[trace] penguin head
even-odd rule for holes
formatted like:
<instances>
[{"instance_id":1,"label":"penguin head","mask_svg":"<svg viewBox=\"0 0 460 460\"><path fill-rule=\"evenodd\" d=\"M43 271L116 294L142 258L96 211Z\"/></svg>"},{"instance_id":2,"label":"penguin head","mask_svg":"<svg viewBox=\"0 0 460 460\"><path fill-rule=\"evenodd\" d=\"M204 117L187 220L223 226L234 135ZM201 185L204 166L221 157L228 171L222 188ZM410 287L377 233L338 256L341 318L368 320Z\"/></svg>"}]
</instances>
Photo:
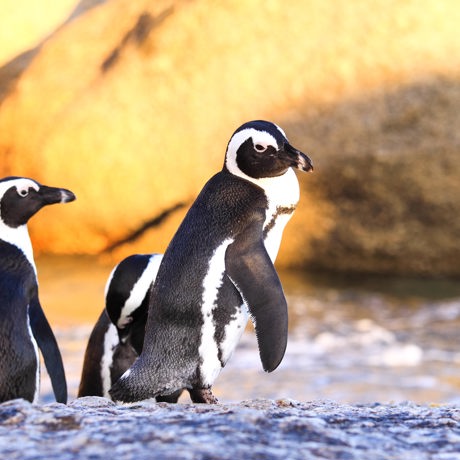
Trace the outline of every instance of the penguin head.
<instances>
[{"instance_id":1,"label":"penguin head","mask_svg":"<svg viewBox=\"0 0 460 460\"><path fill-rule=\"evenodd\" d=\"M312 162L308 156L291 146L283 130L275 124L267 121L257 120L245 123L234 132L227 146L224 169L237 176L258 179L282 176L290 167L305 171L313 170Z\"/></svg>"},{"instance_id":2,"label":"penguin head","mask_svg":"<svg viewBox=\"0 0 460 460\"><path fill-rule=\"evenodd\" d=\"M17 228L27 224L28 220L44 206L59 203L65 203L77 199L71 191L61 188L50 187L42 185L31 179L13 176L0 179L0 218L2 223L10 228Z\"/></svg>"}]
</instances>

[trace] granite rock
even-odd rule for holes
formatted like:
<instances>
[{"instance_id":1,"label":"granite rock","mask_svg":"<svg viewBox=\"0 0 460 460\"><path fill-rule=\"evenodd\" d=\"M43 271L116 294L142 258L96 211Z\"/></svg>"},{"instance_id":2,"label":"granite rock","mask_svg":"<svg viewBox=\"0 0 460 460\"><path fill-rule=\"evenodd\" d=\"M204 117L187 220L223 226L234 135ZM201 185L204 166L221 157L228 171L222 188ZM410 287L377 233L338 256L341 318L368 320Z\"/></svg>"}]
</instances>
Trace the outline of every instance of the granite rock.
<instances>
[{"instance_id":1,"label":"granite rock","mask_svg":"<svg viewBox=\"0 0 460 460\"><path fill-rule=\"evenodd\" d=\"M33 405L20 399L0 404L0 457L11 459L104 459L110 456L128 459L237 459L298 459L313 458L336 459L383 459L454 460L460 457L460 410L453 406L424 406L407 403L392 405L347 405L326 401L300 402L288 399L243 401L237 404L209 405L178 404L174 405L149 401L126 405L118 405L104 398L88 397L74 400L67 406L61 404Z\"/></svg>"}]
</instances>

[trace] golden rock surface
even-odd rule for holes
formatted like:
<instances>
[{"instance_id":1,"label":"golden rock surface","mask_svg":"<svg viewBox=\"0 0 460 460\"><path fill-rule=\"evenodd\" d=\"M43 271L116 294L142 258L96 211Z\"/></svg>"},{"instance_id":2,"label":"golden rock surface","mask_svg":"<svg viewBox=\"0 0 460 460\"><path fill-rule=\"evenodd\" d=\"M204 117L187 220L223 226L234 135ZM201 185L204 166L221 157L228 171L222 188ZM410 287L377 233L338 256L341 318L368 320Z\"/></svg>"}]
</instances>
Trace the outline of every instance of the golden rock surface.
<instances>
[{"instance_id":1,"label":"golden rock surface","mask_svg":"<svg viewBox=\"0 0 460 460\"><path fill-rule=\"evenodd\" d=\"M284 128L293 145L312 156L316 172L299 176L303 192L298 210L287 228L279 258L279 265L373 272L460 275L458 235L460 228L460 83L460 13L455 0L407 1L291 1L182 1L112 0L104 2L82 2L76 13L72 2L62 3L60 15L69 10L58 28L49 16L42 30L51 30L21 69L11 73L12 56L0 69L0 135L0 175L27 175L47 184L68 187L79 197L71 206L56 207L30 223L35 250L56 253L97 253L177 203L191 204L207 179L221 168L227 142L234 129L249 119L270 119ZM114 251L116 259L131 252L162 252L186 210L186 205L139 239ZM18 45L14 50L20 55L31 42L21 42L21 28L16 26ZM0 49L13 38L0 35Z\"/></svg>"}]
</instances>

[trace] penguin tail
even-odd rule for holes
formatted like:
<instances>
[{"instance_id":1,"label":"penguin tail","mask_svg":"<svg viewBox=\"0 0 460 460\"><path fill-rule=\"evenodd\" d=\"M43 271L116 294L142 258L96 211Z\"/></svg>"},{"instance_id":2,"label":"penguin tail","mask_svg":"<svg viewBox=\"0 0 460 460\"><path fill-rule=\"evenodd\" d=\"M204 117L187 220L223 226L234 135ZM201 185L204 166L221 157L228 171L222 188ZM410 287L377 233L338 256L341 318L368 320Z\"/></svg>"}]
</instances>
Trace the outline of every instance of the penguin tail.
<instances>
[{"instance_id":1,"label":"penguin tail","mask_svg":"<svg viewBox=\"0 0 460 460\"><path fill-rule=\"evenodd\" d=\"M109 391L109 393L113 401L129 403L130 402L135 402L147 399L154 398L160 394L162 390L157 390L148 377L148 375L138 375L131 367L114 383Z\"/></svg>"}]
</instances>

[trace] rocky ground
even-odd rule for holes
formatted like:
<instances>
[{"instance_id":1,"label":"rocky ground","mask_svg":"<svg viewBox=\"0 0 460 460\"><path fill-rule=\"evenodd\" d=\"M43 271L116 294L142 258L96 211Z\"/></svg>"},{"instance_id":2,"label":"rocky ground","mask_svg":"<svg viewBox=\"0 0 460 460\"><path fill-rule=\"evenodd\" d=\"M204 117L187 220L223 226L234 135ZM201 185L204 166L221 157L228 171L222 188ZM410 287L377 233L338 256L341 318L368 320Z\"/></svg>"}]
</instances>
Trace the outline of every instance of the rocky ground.
<instances>
[{"instance_id":1,"label":"rocky ground","mask_svg":"<svg viewBox=\"0 0 460 460\"><path fill-rule=\"evenodd\" d=\"M394 405L347 405L324 401L302 403L291 400L254 400L213 406L186 404L171 405L147 401L130 405L117 405L103 398L90 397L73 400L68 406L57 404L33 405L21 399L0 404L0 457L7 459L96 459L108 457L139 460L156 458L167 459L302 459L311 458L352 460L357 459L418 459L449 460L460 459L460 408L452 406L424 406L405 403Z\"/></svg>"}]
</instances>

